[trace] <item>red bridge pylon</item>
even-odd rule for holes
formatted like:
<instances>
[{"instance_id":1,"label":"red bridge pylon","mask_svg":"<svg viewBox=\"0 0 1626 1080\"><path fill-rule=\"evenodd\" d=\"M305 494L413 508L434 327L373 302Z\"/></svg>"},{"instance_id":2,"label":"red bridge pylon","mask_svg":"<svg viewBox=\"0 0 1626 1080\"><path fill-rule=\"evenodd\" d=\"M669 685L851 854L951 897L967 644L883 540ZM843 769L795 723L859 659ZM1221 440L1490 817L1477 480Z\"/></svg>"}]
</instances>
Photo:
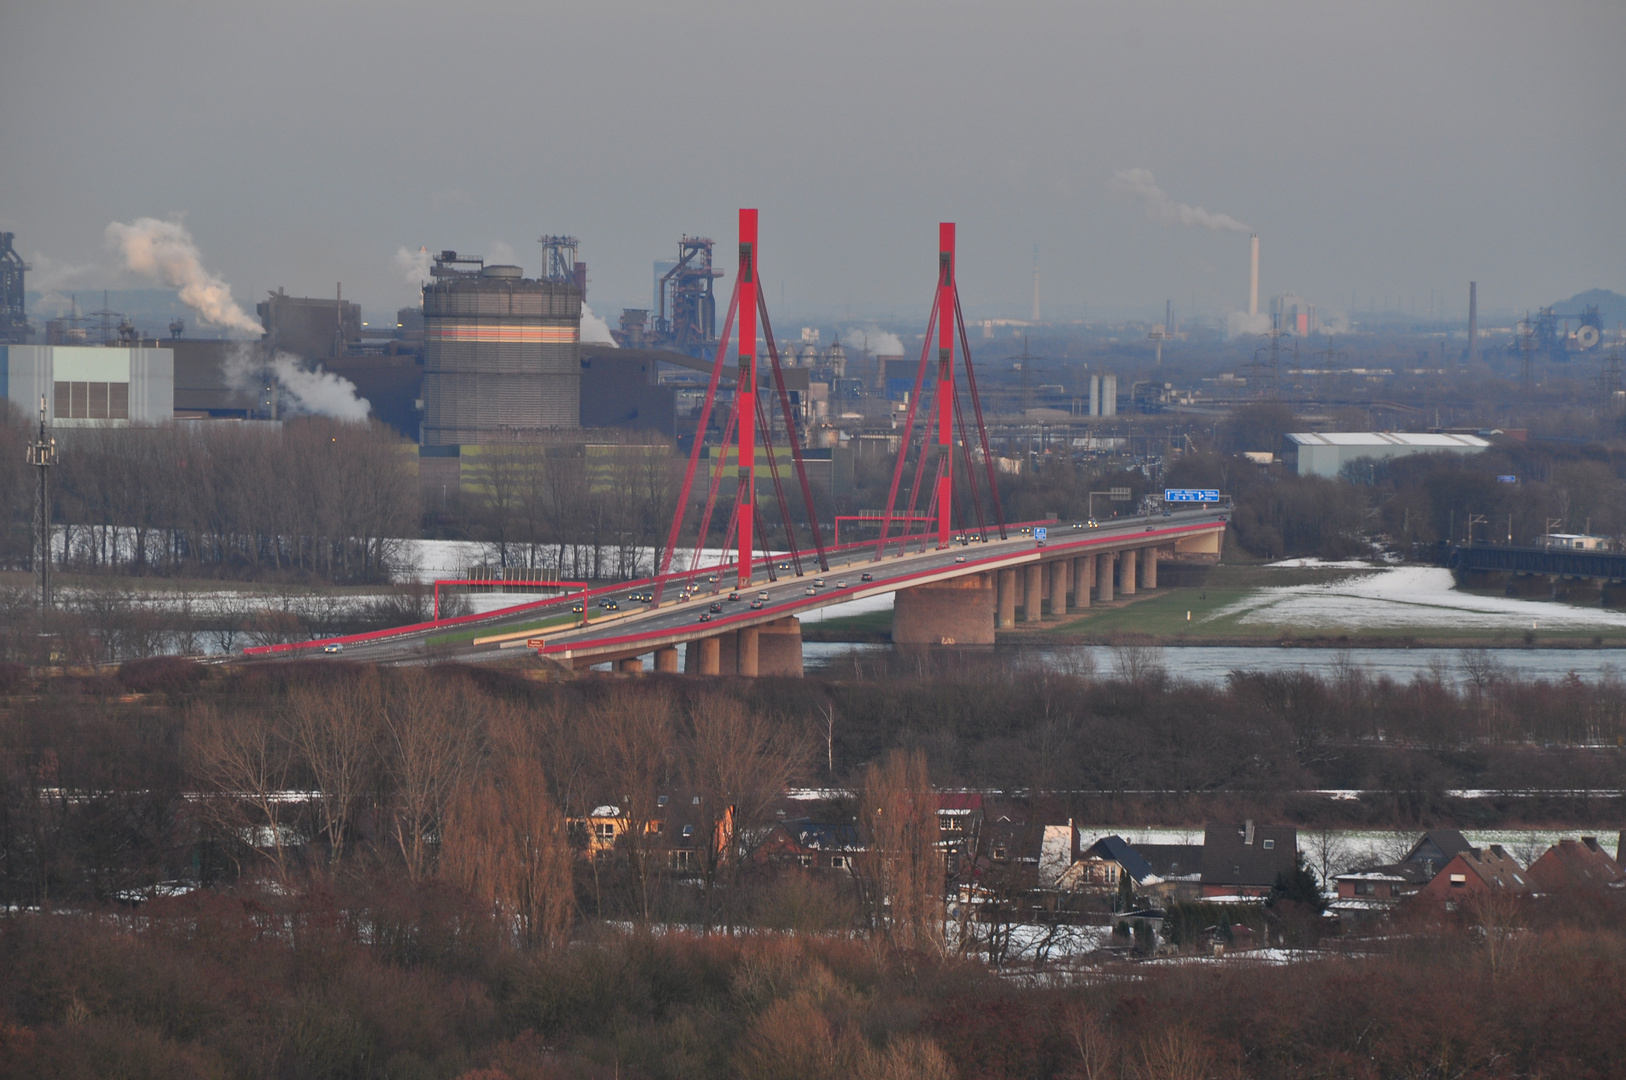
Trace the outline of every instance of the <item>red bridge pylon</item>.
<instances>
[{"instance_id":1,"label":"red bridge pylon","mask_svg":"<svg viewBox=\"0 0 1626 1080\"><path fill-rule=\"evenodd\" d=\"M1006 529L957 286L954 223L940 223L938 279L887 501L875 556L878 561L884 555L895 513L905 522L904 532L897 542L900 554L912 539L909 524L917 519L916 509L922 483L929 469L935 470L925 520L936 523L936 547L948 547L954 535L954 446L957 440L979 535L985 540L988 532L974 457L980 457L999 537L1006 539ZM915 422L922 398L935 328L937 349L937 374L930 390L934 408L926 412L907 505L900 515L897 510L898 491L915 439ZM979 439L974 456L955 375L954 347L957 338ZM918 538L923 550L931 534L924 528Z\"/></svg>"},{"instance_id":2,"label":"red bridge pylon","mask_svg":"<svg viewBox=\"0 0 1626 1080\"><path fill-rule=\"evenodd\" d=\"M686 577L690 585L703 569L720 570L734 561L736 588L751 586L757 548L765 559L767 579L778 580L761 510L756 501L757 443L762 445L785 533L790 560L798 577L804 573L802 557L772 440L771 423L760 397L764 390L775 390L804 502L820 571L828 570L827 554L806 471L796 417L790 403L761 285L757 257L757 210L739 210L739 269L722 329L682 487L656 580L668 575L692 493L694 479L724 373L724 363L737 324L737 365L733 401L722 434ZM731 446L735 452L737 485L729 522L724 530L723 556L713 566L702 568L702 556ZM758 320L771 365L771 388L759 373ZM656 601L665 585L657 584Z\"/></svg>"}]
</instances>

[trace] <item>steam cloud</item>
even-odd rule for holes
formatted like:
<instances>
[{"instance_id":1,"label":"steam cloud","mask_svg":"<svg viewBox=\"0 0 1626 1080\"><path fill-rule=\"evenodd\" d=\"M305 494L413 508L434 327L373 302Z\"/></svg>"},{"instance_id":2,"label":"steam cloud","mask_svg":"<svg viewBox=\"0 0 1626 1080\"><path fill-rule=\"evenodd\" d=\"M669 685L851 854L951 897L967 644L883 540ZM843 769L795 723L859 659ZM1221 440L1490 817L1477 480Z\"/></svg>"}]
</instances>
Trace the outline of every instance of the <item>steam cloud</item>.
<instances>
[{"instance_id":1,"label":"steam cloud","mask_svg":"<svg viewBox=\"0 0 1626 1080\"><path fill-rule=\"evenodd\" d=\"M321 415L347 421L366 421L370 412L370 402L358 396L356 386L349 380L321 369L309 370L293 355L279 351L267 359L245 344L233 350L223 365L223 374L231 388L257 395L264 386L262 379L267 374L280 386L279 411L284 415Z\"/></svg>"},{"instance_id":2,"label":"steam cloud","mask_svg":"<svg viewBox=\"0 0 1626 1080\"><path fill-rule=\"evenodd\" d=\"M403 246L398 248L394 261L396 268L400 272L406 283L416 288L421 286L431 278L431 258L427 248L422 246L415 252Z\"/></svg>"},{"instance_id":3,"label":"steam cloud","mask_svg":"<svg viewBox=\"0 0 1626 1080\"><path fill-rule=\"evenodd\" d=\"M263 332L262 325L242 310L232 298L231 288L220 276L204 271L200 252L189 232L179 222L143 217L130 224L111 222L104 231L107 246L121 252L127 270L158 279L168 287L177 288L180 300L197 313L204 322L258 336Z\"/></svg>"},{"instance_id":4,"label":"steam cloud","mask_svg":"<svg viewBox=\"0 0 1626 1080\"><path fill-rule=\"evenodd\" d=\"M851 351L868 351L871 355L890 356L899 356L904 354L904 347L897 335L874 327L852 328L843 333L841 339L845 348Z\"/></svg>"},{"instance_id":5,"label":"steam cloud","mask_svg":"<svg viewBox=\"0 0 1626 1080\"><path fill-rule=\"evenodd\" d=\"M1170 224L1201 227L1213 230L1247 233L1253 231L1249 226L1226 214L1210 212L1204 208L1176 202L1157 185L1153 173L1145 168L1130 168L1116 171L1115 176L1115 187L1142 200L1149 219Z\"/></svg>"},{"instance_id":6,"label":"steam cloud","mask_svg":"<svg viewBox=\"0 0 1626 1080\"><path fill-rule=\"evenodd\" d=\"M605 319L596 315L584 301L581 307L581 342L585 344L606 344L612 347L618 347L611 334L609 326Z\"/></svg>"}]
</instances>

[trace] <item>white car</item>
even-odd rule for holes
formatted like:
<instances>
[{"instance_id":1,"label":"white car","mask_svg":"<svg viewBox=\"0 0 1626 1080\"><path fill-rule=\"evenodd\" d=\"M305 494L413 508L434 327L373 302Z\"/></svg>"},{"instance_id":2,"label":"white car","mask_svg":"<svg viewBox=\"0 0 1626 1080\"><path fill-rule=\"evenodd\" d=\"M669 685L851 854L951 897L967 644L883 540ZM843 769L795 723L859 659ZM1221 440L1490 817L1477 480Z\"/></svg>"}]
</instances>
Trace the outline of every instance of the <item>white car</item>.
<instances>
[{"instance_id":1,"label":"white car","mask_svg":"<svg viewBox=\"0 0 1626 1080\"><path fill-rule=\"evenodd\" d=\"M342 653L342 644L336 643L330 643L323 646L322 651L325 654L337 654Z\"/></svg>"}]
</instances>

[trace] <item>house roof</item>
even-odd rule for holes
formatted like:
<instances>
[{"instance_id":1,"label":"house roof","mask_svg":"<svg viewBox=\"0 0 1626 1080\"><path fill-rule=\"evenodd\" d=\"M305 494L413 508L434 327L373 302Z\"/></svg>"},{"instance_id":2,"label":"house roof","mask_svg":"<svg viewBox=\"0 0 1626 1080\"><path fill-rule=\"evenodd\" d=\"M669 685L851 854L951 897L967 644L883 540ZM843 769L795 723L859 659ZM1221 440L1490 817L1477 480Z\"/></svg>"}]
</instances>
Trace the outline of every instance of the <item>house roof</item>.
<instances>
[{"instance_id":1,"label":"house roof","mask_svg":"<svg viewBox=\"0 0 1626 1080\"><path fill-rule=\"evenodd\" d=\"M807 820L785 821L782 826L798 846L807 850L824 851L843 851L862 849L857 826L849 823L832 823Z\"/></svg>"},{"instance_id":2,"label":"house roof","mask_svg":"<svg viewBox=\"0 0 1626 1080\"><path fill-rule=\"evenodd\" d=\"M1460 865L1476 875L1486 884L1495 888L1504 888L1519 892L1529 891L1530 885L1524 870L1501 846L1493 844L1484 849L1473 849L1458 854L1440 871L1442 875L1450 871L1453 866Z\"/></svg>"},{"instance_id":3,"label":"house roof","mask_svg":"<svg viewBox=\"0 0 1626 1080\"><path fill-rule=\"evenodd\" d=\"M1080 855L1081 859L1100 858L1115 862L1137 882L1144 882L1155 875L1150 863L1121 837L1114 834L1099 838L1086 850Z\"/></svg>"},{"instance_id":4,"label":"house roof","mask_svg":"<svg viewBox=\"0 0 1626 1080\"><path fill-rule=\"evenodd\" d=\"M969 813L981 810L983 806L983 798L980 793L960 792L943 792L938 794L938 813L950 813L954 812Z\"/></svg>"},{"instance_id":5,"label":"house roof","mask_svg":"<svg viewBox=\"0 0 1626 1080\"><path fill-rule=\"evenodd\" d=\"M1293 869L1297 858L1297 829L1290 826L1259 826L1247 822L1240 824L1210 824L1205 830L1201 881L1205 885L1268 887L1274 884L1278 874Z\"/></svg>"},{"instance_id":6,"label":"house roof","mask_svg":"<svg viewBox=\"0 0 1626 1080\"><path fill-rule=\"evenodd\" d=\"M1473 846L1458 829L1436 829L1426 831L1406 855L1404 862L1431 862L1435 868L1442 867L1458 854L1473 850Z\"/></svg>"},{"instance_id":7,"label":"house roof","mask_svg":"<svg viewBox=\"0 0 1626 1080\"><path fill-rule=\"evenodd\" d=\"M1595 838L1585 837L1580 840L1562 839L1534 862L1529 868L1528 877L1542 889L1557 889L1579 886L1610 886L1626 882L1626 871L1598 845Z\"/></svg>"},{"instance_id":8,"label":"house roof","mask_svg":"<svg viewBox=\"0 0 1626 1080\"><path fill-rule=\"evenodd\" d=\"M1398 446L1447 449L1467 448L1482 449L1491 446L1487 440L1474 435L1442 433L1372 432L1299 432L1286 434L1286 438L1300 445L1325 445L1364 447Z\"/></svg>"},{"instance_id":9,"label":"house roof","mask_svg":"<svg viewBox=\"0 0 1626 1080\"><path fill-rule=\"evenodd\" d=\"M1422 886L1434 877L1433 870L1422 862L1403 862L1401 863L1375 866L1336 875L1333 880L1340 882L1365 880L1399 882Z\"/></svg>"},{"instance_id":10,"label":"house roof","mask_svg":"<svg viewBox=\"0 0 1626 1080\"><path fill-rule=\"evenodd\" d=\"M1202 868L1203 845L1167 844L1151 844L1135 843L1132 848L1147 861L1155 875L1166 880L1173 878L1194 878L1200 876Z\"/></svg>"}]
</instances>

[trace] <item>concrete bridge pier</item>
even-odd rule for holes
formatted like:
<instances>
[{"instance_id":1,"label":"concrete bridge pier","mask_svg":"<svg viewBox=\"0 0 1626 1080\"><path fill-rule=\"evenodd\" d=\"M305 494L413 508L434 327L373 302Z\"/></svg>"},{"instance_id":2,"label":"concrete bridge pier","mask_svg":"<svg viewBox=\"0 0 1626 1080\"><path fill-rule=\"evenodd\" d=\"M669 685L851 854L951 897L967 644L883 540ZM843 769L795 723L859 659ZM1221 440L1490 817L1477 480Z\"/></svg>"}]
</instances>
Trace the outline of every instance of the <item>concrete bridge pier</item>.
<instances>
[{"instance_id":1,"label":"concrete bridge pier","mask_svg":"<svg viewBox=\"0 0 1626 1080\"><path fill-rule=\"evenodd\" d=\"M614 666L615 670L623 674L642 674L643 668L641 657L634 656L621 659L615 662Z\"/></svg>"},{"instance_id":2,"label":"concrete bridge pier","mask_svg":"<svg viewBox=\"0 0 1626 1080\"><path fill-rule=\"evenodd\" d=\"M1069 571L1072 560L1062 559L1053 561L1048 564L1050 576L1050 614L1055 617L1060 617L1066 614Z\"/></svg>"},{"instance_id":3,"label":"concrete bridge pier","mask_svg":"<svg viewBox=\"0 0 1626 1080\"><path fill-rule=\"evenodd\" d=\"M716 675L720 673L721 667L721 638L713 636L699 640L697 673L704 675Z\"/></svg>"},{"instance_id":4,"label":"concrete bridge pier","mask_svg":"<svg viewBox=\"0 0 1626 1080\"><path fill-rule=\"evenodd\" d=\"M752 627L739 630L736 635L736 670L738 675L753 677L759 675L759 642L760 634L757 628Z\"/></svg>"},{"instance_id":5,"label":"concrete bridge pier","mask_svg":"<svg viewBox=\"0 0 1626 1080\"><path fill-rule=\"evenodd\" d=\"M655 671L663 673L675 673L679 670L678 665L678 651L676 646L668 646L656 650L654 655Z\"/></svg>"},{"instance_id":6,"label":"concrete bridge pier","mask_svg":"<svg viewBox=\"0 0 1626 1080\"><path fill-rule=\"evenodd\" d=\"M1120 594L1127 597L1136 594L1136 551L1132 549L1126 549L1118 554Z\"/></svg>"},{"instance_id":7,"label":"concrete bridge pier","mask_svg":"<svg viewBox=\"0 0 1626 1080\"><path fill-rule=\"evenodd\" d=\"M902 589L895 594L892 625L892 639L895 644L963 645L990 645L994 643L997 587L992 574L983 573ZM1032 609L1036 612L1038 605L1035 596ZM1037 591L1030 586L1030 595Z\"/></svg>"},{"instance_id":8,"label":"concrete bridge pier","mask_svg":"<svg viewBox=\"0 0 1626 1080\"><path fill-rule=\"evenodd\" d=\"M997 629L1012 629L1015 625L1015 618L1017 583L1017 571L1013 569L1002 569L997 572Z\"/></svg>"},{"instance_id":9,"label":"concrete bridge pier","mask_svg":"<svg viewBox=\"0 0 1626 1080\"><path fill-rule=\"evenodd\" d=\"M1095 556L1077 556L1073 561L1071 574L1072 592L1072 606L1076 609L1086 609L1090 607L1091 586L1094 578L1094 562Z\"/></svg>"},{"instance_id":10,"label":"concrete bridge pier","mask_svg":"<svg viewBox=\"0 0 1626 1080\"><path fill-rule=\"evenodd\" d=\"M1116 559L1111 553L1102 553L1095 556L1096 566L1096 599L1100 602L1106 603L1113 601L1113 588Z\"/></svg>"},{"instance_id":11,"label":"concrete bridge pier","mask_svg":"<svg viewBox=\"0 0 1626 1080\"><path fill-rule=\"evenodd\" d=\"M1157 588L1157 568L1159 553L1157 547L1147 547L1140 550L1141 576L1141 583L1144 588L1150 590Z\"/></svg>"},{"instance_id":12,"label":"concrete bridge pier","mask_svg":"<svg viewBox=\"0 0 1626 1080\"><path fill-rule=\"evenodd\" d=\"M1042 574L1041 564L1033 563L1023 567L1024 583L1023 622L1037 622L1041 620Z\"/></svg>"}]
</instances>

